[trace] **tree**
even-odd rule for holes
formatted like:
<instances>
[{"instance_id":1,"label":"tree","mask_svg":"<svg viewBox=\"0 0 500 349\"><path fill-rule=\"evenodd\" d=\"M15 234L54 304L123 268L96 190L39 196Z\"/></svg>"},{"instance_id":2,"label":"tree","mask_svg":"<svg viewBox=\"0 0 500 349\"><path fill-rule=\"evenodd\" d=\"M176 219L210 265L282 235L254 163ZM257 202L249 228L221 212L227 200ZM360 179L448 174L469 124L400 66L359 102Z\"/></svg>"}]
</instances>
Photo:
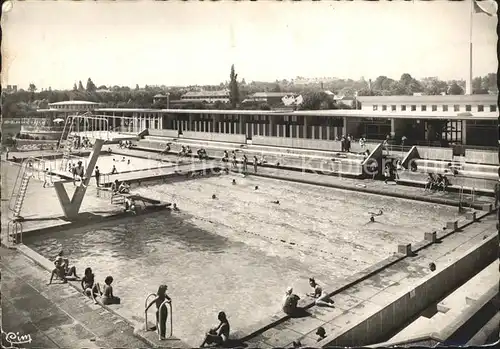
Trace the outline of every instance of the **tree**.
<instances>
[{"instance_id":1,"label":"tree","mask_svg":"<svg viewBox=\"0 0 500 349\"><path fill-rule=\"evenodd\" d=\"M236 107L239 102L239 89L237 79L237 75L235 72L234 63L231 67L230 78L229 86L230 102L232 108L236 110Z\"/></svg>"},{"instance_id":2,"label":"tree","mask_svg":"<svg viewBox=\"0 0 500 349\"><path fill-rule=\"evenodd\" d=\"M95 92L97 88L96 87L94 83L93 82L90 77L89 77L87 81L86 87L86 91L90 93L91 93Z\"/></svg>"},{"instance_id":3,"label":"tree","mask_svg":"<svg viewBox=\"0 0 500 349\"><path fill-rule=\"evenodd\" d=\"M448 90L448 94L451 95L460 95L464 94L464 90L459 86L457 82L453 82L449 87Z\"/></svg>"},{"instance_id":4,"label":"tree","mask_svg":"<svg viewBox=\"0 0 500 349\"><path fill-rule=\"evenodd\" d=\"M29 92L34 93L36 92L37 88L35 84L31 83L30 82L28 89Z\"/></svg>"},{"instance_id":5,"label":"tree","mask_svg":"<svg viewBox=\"0 0 500 349\"><path fill-rule=\"evenodd\" d=\"M335 103L330 96L323 92L312 92L306 94L303 97L303 101L299 108L302 110L310 110L331 109L336 109Z\"/></svg>"},{"instance_id":6,"label":"tree","mask_svg":"<svg viewBox=\"0 0 500 349\"><path fill-rule=\"evenodd\" d=\"M276 84L272 90L272 92L281 92L281 88L279 84Z\"/></svg>"},{"instance_id":7,"label":"tree","mask_svg":"<svg viewBox=\"0 0 500 349\"><path fill-rule=\"evenodd\" d=\"M77 91L78 89L76 82L75 82L73 86L73 91Z\"/></svg>"},{"instance_id":8,"label":"tree","mask_svg":"<svg viewBox=\"0 0 500 349\"><path fill-rule=\"evenodd\" d=\"M78 86L78 90L80 91L84 91L85 90L81 81L80 79Z\"/></svg>"},{"instance_id":9,"label":"tree","mask_svg":"<svg viewBox=\"0 0 500 349\"><path fill-rule=\"evenodd\" d=\"M135 89L136 91L140 89L138 84L137 83Z\"/></svg>"}]
</instances>

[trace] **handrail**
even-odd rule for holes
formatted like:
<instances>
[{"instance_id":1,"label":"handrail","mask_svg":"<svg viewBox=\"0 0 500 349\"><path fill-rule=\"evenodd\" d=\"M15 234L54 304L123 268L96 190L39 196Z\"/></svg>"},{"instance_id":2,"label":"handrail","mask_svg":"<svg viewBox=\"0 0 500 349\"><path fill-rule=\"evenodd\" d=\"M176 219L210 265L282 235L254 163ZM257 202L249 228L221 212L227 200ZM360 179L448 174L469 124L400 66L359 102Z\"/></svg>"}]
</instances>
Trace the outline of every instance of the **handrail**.
<instances>
[{"instance_id":1,"label":"handrail","mask_svg":"<svg viewBox=\"0 0 500 349\"><path fill-rule=\"evenodd\" d=\"M161 305L159 309L160 309L168 304L170 308L170 313L169 311L170 317L170 333L169 338L172 337L173 333L173 329L172 312L172 306L171 301L167 300L165 300ZM160 310L159 312L158 320L161 324L162 318L162 313ZM159 339L161 339L160 326L157 325L158 335L159 335ZM168 318L168 314L167 312L167 316Z\"/></svg>"},{"instance_id":2,"label":"handrail","mask_svg":"<svg viewBox=\"0 0 500 349\"><path fill-rule=\"evenodd\" d=\"M152 293L148 295L145 301L145 309L146 309L148 305L148 302L151 296L157 297L155 293ZM145 331L149 331L148 324L147 315L147 311L145 310Z\"/></svg>"},{"instance_id":3,"label":"handrail","mask_svg":"<svg viewBox=\"0 0 500 349\"><path fill-rule=\"evenodd\" d=\"M164 306L169 305L170 309L170 311L166 314L170 314L170 331L169 338L173 336L173 323L172 318L173 310L171 302L167 299L163 301L158 309L158 318L156 322L156 328L159 338L160 339L161 339L161 335L159 323L161 323L163 319L162 318L162 313L160 310ZM145 331L149 331L148 324L147 313L146 309L148 305L150 297L152 296L156 297L158 295L154 293L150 293L147 297L145 301Z\"/></svg>"}]
</instances>

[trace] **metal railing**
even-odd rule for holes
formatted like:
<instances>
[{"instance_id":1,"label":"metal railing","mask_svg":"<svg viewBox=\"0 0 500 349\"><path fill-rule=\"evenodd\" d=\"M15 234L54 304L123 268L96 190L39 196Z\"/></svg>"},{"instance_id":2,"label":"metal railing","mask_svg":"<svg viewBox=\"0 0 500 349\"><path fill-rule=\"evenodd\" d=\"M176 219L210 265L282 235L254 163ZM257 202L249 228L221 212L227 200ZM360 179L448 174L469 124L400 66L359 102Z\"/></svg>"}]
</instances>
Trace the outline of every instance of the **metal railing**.
<instances>
[{"instance_id":1,"label":"metal railing","mask_svg":"<svg viewBox=\"0 0 500 349\"><path fill-rule=\"evenodd\" d=\"M167 316L170 318L170 329L169 338L173 336L173 318L172 320L173 311L172 304L168 300L164 300L158 309L158 319L157 319L155 327L157 331L160 340L161 338L160 324L164 320L162 317L162 312L161 310L163 307L168 305L170 309ZM152 296L154 297L158 296L157 295L153 293L148 295L145 301L145 309L147 309L149 301L149 300ZM145 311L145 331L153 330L148 327L148 318L147 311Z\"/></svg>"},{"instance_id":2,"label":"metal railing","mask_svg":"<svg viewBox=\"0 0 500 349\"><path fill-rule=\"evenodd\" d=\"M16 244L22 243L23 231L23 227L22 223L16 220L10 220L7 225L7 240L9 243Z\"/></svg>"}]
</instances>

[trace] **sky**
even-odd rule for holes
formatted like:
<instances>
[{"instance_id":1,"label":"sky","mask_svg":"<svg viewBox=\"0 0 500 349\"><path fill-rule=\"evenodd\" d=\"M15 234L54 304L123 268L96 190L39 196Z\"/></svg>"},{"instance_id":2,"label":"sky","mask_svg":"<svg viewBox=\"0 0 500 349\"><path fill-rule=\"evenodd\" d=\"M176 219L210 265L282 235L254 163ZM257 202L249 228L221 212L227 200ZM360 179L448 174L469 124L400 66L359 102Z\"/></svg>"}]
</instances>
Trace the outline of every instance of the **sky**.
<instances>
[{"instance_id":1,"label":"sky","mask_svg":"<svg viewBox=\"0 0 500 349\"><path fill-rule=\"evenodd\" d=\"M16 84L23 89L33 82L38 88L67 89L80 79L85 84L90 76L96 85L165 85L218 84L229 79L230 67L234 63L239 77L248 81L269 81L302 77L375 78L381 74L398 79L404 72L418 78L434 76L447 80L466 78L468 69L470 3L439 0L430 2L367 2L363 1L345 2L324 1L311 3L262 1L254 2L186 2L120 1L116 2L72 1L32 1L14 2L12 10L2 15L3 40L2 45L2 84ZM496 34L497 18L481 14L473 14L473 74L478 77L497 71Z\"/></svg>"}]
</instances>

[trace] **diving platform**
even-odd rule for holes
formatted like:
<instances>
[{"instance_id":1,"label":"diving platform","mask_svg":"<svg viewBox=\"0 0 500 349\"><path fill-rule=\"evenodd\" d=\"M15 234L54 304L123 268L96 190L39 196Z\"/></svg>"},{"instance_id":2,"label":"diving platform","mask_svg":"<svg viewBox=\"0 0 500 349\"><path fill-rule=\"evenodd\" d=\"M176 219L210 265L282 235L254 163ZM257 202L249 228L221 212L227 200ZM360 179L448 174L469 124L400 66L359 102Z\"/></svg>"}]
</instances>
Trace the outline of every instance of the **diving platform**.
<instances>
[{"instance_id":1,"label":"diving platform","mask_svg":"<svg viewBox=\"0 0 500 349\"><path fill-rule=\"evenodd\" d=\"M129 134L110 131L103 131L97 130L99 131L73 131L69 134L74 137L87 138L91 140L100 139L104 140L106 144L118 143L119 141L134 140L138 139L138 134Z\"/></svg>"}]
</instances>

